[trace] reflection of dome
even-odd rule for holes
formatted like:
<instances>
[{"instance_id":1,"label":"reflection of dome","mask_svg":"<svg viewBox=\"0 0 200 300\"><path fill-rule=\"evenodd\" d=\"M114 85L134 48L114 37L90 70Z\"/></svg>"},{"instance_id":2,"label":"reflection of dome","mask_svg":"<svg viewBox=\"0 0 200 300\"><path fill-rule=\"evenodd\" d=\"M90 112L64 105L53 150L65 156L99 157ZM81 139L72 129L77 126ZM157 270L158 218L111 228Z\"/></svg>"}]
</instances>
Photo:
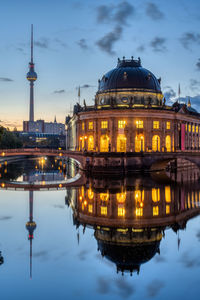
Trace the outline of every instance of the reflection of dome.
<instances>
[{"instance_id":1,"label":"reflection of dome","mask_svg":"<svg viewBox=\"0 0 200 300\"><path fill-rule=\"evenodd\" d=\"M127 60L123 59L118 61L118 64L116 68L110 71L103 76L101 80L99 85L99 89L98 93L119 89L134 89L135 91L139 90L146 90L157 93L161 93L160 85L158 79L149 71L141 66L140 59L136 60Z\"/></svg>"},{"instance_id":2,"label":"reflection of dome","mask_svg":"<svg viewBox=\"0 0 200 300\"><path fill-rule=\"evenodd\" d=\"M135 271L139 274L140 265L145 263L152 259L156 253L159 253L159 249L160 241L162 237L161 233L157 231L152 232L152 234L146 233L143 232L135 235L135 237L130 238L130 232L124 234L124 236L117 233L110 233L96 230L95 235L98 243L98 247L103 257L104 255L107 259L116 264L117 268L117 272L119 271L123 273L127 271L131 273ZM108 239L110 234L110 240Z\"/></svg>"}]
</instances>

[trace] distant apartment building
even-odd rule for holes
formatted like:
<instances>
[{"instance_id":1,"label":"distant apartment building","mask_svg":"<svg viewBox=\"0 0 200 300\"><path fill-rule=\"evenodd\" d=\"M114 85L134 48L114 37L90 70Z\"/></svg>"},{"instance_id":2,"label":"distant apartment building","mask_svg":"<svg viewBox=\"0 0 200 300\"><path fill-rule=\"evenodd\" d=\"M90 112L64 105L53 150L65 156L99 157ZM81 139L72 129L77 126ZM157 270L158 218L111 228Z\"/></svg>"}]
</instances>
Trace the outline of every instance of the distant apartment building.
<instances>
[{"instance_id":1,"label":"distant apartment building","mask_svg":"<svg viewBox=\"0 0 200 300\"><path fill-rule=\"evenodd\" d=\"M41 133L57 135L65 135L65 125L62 123L57 123L56 118L55 118L54 122L45 122L44 120L30 121L23 121L23 132L36 133Z\"/></svg>"}]
</instances>

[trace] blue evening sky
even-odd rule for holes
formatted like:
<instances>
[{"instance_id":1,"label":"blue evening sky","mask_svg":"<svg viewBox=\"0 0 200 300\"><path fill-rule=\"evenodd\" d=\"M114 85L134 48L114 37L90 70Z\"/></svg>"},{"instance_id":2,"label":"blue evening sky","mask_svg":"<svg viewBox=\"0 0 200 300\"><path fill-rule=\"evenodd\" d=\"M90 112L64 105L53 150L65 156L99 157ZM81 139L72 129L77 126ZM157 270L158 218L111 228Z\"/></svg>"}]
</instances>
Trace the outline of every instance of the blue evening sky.
<instances>
[{"instance_id":1,"label":"blue evening sky","mask_svg":"<svg viewBox=\"0 0 200 300\"><path fill-rule=\"evenodd\" d=\"M200 2L196 0L171 0L167 1L159 0L148 1L94 0L75 1L60 0L54 1L48 0L28 2L23 0L9 0L0 2L0 102L1 106L0 115L1 124L12 128L16 126L20 129L22 125L22 120L28 120L29 102L29 84L26 79L30 57L30 29L32 22L34 26L34 55L35 69L38 75L38 79L35 84L35 119L44 119L51 122L56 114L58 121L63 122L70 109L77 100L77 87L81 85L81 100L86 99L86 104L92 104L97 88L97 81L105 73L116 66L117 58L124 56L128 58L140 56L144 67L150 70L158 77L162 77L162 89L168 100L177 98L178 84L181 84L181 96L184 102L186 96L190 96L193 104L197 109L200 96Z\"/></svg>"}]
</instances>

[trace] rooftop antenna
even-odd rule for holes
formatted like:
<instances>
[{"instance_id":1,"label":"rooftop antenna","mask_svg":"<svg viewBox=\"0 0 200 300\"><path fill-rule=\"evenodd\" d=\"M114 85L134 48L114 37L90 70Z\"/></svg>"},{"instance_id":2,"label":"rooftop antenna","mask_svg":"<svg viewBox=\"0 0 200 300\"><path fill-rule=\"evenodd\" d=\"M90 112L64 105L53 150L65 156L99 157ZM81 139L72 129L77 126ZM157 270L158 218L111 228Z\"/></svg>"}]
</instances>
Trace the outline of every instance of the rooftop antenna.
<instances>
[{"instance_id":1,"label":"rooftop antenna","mask_svg":"<svg viewBox=\"0 0 200 300\"><path fill-rule=\"evenodd\" d=\"M180 84L179 82L178 91L178 103L180 103L180 95L181 93Z\"/></svg>"},{"instance_id":2,"label":"rooftop antenna","mask_svg":"<svg viewBox=\"0 0 200 300\"><path fill-rule=\"evenodd\" d=\"M80 105L80 87L79 85L78 92L78 102Z\"/></svg>"}]
</instances>

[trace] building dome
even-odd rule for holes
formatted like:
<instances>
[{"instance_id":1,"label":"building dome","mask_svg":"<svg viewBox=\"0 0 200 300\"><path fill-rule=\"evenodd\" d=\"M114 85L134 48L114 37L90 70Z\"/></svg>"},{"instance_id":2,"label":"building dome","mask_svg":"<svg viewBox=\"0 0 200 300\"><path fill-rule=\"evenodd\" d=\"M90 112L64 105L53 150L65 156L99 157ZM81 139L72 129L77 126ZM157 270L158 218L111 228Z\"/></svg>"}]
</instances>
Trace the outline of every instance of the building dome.
<instances>
[{"instance_id":1,"label":"building dome","mask_svg":"<svg viewBox=\"0 0 200 300\"><path fill-rule=\"evenodd\" d=\"M133 58L128 60L124 58L122 60L118 59L117 67L105 74L99 82L98 90L96 96L96 104L101 106L106 105L132 105L136 104L137 105L162 105L162 100L163 96L161 90L160 83L160 79L157 79L153 73L146 69L141 66L141 61L139 57L138 60L134 60Z\"/></svg>"},{"instance_id":2,"label":"building dome","mask_svg":"<svg viewBox=\"0 0 200 300\"><path fill-rule=\"evenodd\" d=\"M161 91L159 80L148 70L142 67L140 59L136 60L130 59L132 60L124 60L126 59L120 60L119 58L117 68L113 69L107 73L103 76L99 83L99 92L104 92L109 90L124 89L131 89L144 90L152 91L160 93Z\"/></svg>"}]
</instances>

